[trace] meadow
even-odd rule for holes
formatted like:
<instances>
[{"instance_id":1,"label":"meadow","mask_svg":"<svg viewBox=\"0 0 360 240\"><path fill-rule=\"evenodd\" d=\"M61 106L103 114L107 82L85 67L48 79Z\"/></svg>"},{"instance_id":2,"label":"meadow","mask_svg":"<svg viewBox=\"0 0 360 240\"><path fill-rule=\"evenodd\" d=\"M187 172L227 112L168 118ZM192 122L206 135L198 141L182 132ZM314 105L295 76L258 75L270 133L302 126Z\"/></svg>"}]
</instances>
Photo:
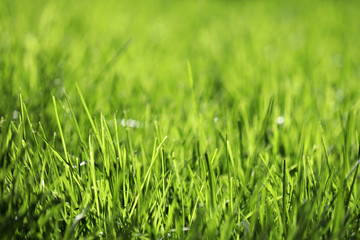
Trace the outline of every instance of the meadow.
<instances>
[{"instance_id":1,"label":"meadow","mask_svg":"<svg viewBox=\"0 0 360 240\"><path fill-rule=\"evenodd\" d=\"M0 239L360 239L360 190L358 168L360 157L359 129L360 125L360 1L217 1L213 0L177 1L135 1L1 0L0 7Z\"/></svg>"}]
</instances>

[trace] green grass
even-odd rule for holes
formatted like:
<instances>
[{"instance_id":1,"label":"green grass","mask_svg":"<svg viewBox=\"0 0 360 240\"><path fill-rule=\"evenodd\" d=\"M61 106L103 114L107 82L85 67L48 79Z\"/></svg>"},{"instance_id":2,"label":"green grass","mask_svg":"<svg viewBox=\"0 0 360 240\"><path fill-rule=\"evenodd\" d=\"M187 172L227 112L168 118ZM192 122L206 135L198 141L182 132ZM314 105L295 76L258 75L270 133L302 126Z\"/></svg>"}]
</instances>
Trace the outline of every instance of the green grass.
<instances>
[{"instance_id":1,"label":"green grass","mask_svg":"<svg viewBox=\"0 0 360 240\"><path fill-rule=\"evenodd\" d=\"M358 239L360 224L359 180L360 74L360 24L360 1L152 1L44 1L2 0L0 4L0 230L3 239L113 239Z\"/></svg>"}]
</instances>

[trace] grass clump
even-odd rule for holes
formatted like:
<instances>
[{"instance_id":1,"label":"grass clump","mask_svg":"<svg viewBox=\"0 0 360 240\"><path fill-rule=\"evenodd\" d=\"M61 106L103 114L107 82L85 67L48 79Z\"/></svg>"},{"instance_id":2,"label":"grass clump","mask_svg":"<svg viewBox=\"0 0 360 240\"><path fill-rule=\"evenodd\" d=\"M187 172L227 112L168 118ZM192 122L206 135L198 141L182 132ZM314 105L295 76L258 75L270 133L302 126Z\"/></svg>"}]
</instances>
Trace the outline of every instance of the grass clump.
<instances>
[{"instance_id":1,"label":"grass clump","mask_svg":"<svg viewBox=\"0 0 360 240\"><path fill-rule=\"evenodd\" d=\"M138 2L134 3L111 1L106 4L100 1L37 1L5 1L0 2L0 231L3 239L31 238L72 239L297 239L360 239L359 228L358 173L359 157L359 65L360 47L358 43L360 17L358 1L339 2L229 1Z\"/></svg>"}]
</instances>

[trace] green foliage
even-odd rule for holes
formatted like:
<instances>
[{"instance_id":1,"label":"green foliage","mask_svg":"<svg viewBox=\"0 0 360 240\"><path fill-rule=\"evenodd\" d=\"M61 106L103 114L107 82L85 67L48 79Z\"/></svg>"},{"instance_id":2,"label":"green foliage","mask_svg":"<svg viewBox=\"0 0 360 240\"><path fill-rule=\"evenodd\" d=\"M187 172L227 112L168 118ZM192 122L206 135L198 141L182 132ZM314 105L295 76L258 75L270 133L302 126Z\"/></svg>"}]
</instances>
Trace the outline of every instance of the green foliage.
<instances>
[{"instance_id":1,"label":"green foliage","mask_svg":"<svg viewBox=\"0 0 360 240\"><path fill-rule=\"evenodd\" d=\"M0 5L0 236L5 239L220 239L359 239L359 184L358 167L360 160L359 138L360 52L359 38L360 20L358 1L160 1L86 1L2 0Z\"/></svg>"}]
</instances>

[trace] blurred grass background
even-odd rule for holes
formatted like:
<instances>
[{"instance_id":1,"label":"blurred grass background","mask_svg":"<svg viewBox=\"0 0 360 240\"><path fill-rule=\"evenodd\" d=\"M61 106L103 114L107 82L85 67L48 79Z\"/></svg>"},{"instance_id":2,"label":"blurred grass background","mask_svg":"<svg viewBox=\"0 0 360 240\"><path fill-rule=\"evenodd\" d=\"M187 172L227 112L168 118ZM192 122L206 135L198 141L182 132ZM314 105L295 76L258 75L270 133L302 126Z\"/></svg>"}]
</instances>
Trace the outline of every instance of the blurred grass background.
<instances>
[{"instance_id":1,"label":"blurred grass background","mask_svg":"<svg viewBox=\"0 0 360 240\"><path fill-rule=\"evenodd\" d=\"M173 101L179 98L186 101L189 90L185 63L188 58L193 66L197 94L215 105L234 103L236 108L241 101L245 106L255 97L277 94L284 96L284 92L290 91L289 105L296 111L295 102L302 101L301 107L311 107L311 103L319 105L318 109L324 113L341 105L343 98L350 98L356 94L355 81L359 76L358 56L359 16L357 9L357 1L304 1L299 2L273 1L178 1L174 2L158 1L151 2L137 1L130 3L123 1L111 1L104 3L100 1L36 1L31 2L21 1L2 1L1 12L1 87L6 97L17 96L20 87L25 98L37 104L52 90L60 98L63 88L72 93L75 80L90 95L89 100L94 107L106 113L132 105L144 110L147 103L165 109L174 104L181 108L184 103ZM129 39L131 41L118 56L117 53ZM6 108L3 103L1 109L3 113Z\"/></svg>"},{"instance_id":2,"label":"blurred grass background","mask_svg":"<svg viewBox=\"0 0 360 240\"><path fill-rule=\"evenodd\" d=\"M1 95L0 112L2 116L11 116L14 110L18 110L17 95L20 90L36 123L40 119L49 125L48 129L54 129L53 108L50 100L53 93L57 98L64 100L64 89L68 94L76 109L79 102L73 83L78 82L93 113L97 115L100 111L106 116L126 111L127 117L150 123L158 119L166 132L176 131L176 127L192 125L196 116L192 113L192 90L188 80L186 61L190 61L193 69L196 98L206 126L213 127L213 118L221 119L218 124L223 127L236 118L239 112L246 110L250 122L257 122L266 109L269 98L276 95L275 114L286 116L288 126L296 131L303 122L322 119L332 119L340 109L347 109L353 105L358 106L359 50L360 17L357 9L358 1L192 1L137 1L130 3L126 1L75 1L1 1L0 57Z\"/></svg>"}]
</instances>

